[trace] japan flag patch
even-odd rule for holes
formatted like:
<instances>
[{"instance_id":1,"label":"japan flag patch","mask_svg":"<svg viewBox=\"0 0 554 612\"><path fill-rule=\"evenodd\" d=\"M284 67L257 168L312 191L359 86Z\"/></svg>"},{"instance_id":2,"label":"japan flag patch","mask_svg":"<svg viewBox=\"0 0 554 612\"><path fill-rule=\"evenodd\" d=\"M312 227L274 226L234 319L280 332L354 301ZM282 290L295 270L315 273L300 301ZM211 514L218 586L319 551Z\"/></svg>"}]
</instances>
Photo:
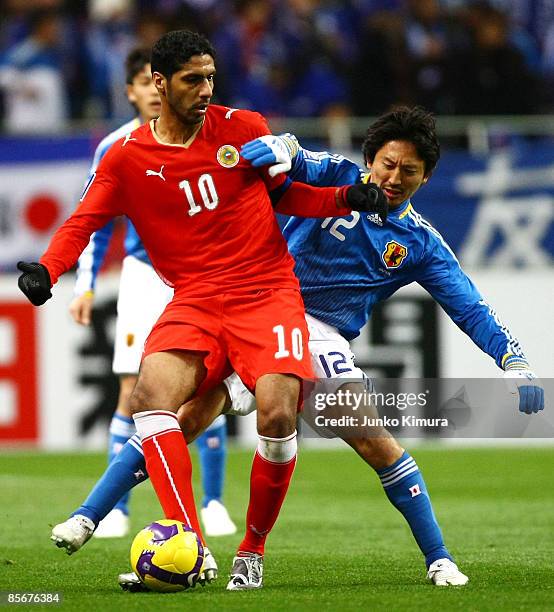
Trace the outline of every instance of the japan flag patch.
<instances>
[{"instance_id":1,"label":"japan flag patch","mask_svg":"<svg viewBox=\"0 0 554 612\"><path fill-rule=\"evenodd\" d=\"M421 490L420 489L419 484L415 484L415 485L409 488L410 493L412 498L417 496L421 494Z\"/></svg>"}]
</instances>

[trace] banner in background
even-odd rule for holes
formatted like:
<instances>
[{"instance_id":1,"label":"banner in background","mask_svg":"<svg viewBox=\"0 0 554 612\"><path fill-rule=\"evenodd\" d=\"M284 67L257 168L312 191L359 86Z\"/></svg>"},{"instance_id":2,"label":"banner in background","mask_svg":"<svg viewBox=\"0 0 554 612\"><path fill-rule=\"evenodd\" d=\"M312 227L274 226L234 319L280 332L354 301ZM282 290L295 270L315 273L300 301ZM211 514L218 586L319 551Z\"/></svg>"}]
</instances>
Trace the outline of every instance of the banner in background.
<instances>
[{"instance_id":1,"label":"banner in background","mask_svg":"<svg viewBox=\"0 0 554 612\"><path fill-rule=\"evenodd\" d=\"M432 178L414 197L414 207L438 229L465 266L489 268L500 267L537 267L554 264L554 143L523 143L483 158L473 157L464 152L445 152Z\"/></svg>"},{"instance_id":2,"label":"banner in background","mask_svg":"<svg viewBox=\"0 0 554 612\"><path fill-rule=\"evenodd\" d=\"M554 264L554 142L517 142L511 148L481 158L462 152L445 151L431 179L415 196L413 206L438 229L459 257L462 264L469 267L538 267ZM19 259L36 260L43 251L55 229L72 211L78 201L87 176L94 145L93 138L23 139L0 139L0 270L11 271ZM358 162L361 155L357 151L348 156Z\"/></svg>"},{"instance_id":3,"label":"banner in background","mask_svg":"<svg viewBox=\"0 0 554 612\"><path fill-rule=\"evenodd\" d=\"M92 139L88 137L78 138L8 138L0 139L0 271L13 271L16 262L20 260L35 261L46 248L55 230L72 212L77 204L87 178L92 154Z\"/></svg>"}]
</instances>

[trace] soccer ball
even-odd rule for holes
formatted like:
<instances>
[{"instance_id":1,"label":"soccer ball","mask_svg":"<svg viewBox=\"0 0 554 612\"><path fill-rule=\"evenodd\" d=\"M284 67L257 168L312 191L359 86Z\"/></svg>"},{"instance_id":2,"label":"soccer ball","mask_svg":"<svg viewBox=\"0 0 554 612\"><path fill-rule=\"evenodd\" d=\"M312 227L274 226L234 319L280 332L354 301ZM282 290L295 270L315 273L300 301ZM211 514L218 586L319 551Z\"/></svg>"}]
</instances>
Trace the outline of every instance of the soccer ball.
<instances>
[{"instance_id":1,"label":"soccer ball","mask_svg":"<svg viewBox=\"0 0 554 612\"><path fill-rule=\"evenodd\" d=\"M200 574L204 559L204 548L196 533L189 527L179 521L163 519L152 523L139 532L134 539L130 551L130 560L132 568L147 587L152 590L162 592L172 592L181 591L194 586Z\"/></svg>"}]
</instances>

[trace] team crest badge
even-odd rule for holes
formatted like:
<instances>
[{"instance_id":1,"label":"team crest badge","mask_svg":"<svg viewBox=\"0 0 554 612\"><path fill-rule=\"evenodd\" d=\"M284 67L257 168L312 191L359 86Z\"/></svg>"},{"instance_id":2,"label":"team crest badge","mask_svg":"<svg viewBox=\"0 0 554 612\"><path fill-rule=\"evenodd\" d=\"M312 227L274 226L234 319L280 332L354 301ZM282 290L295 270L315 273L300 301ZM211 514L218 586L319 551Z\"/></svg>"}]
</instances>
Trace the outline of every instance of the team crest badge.
<instances>
[{"instance_id":1,"label":"team crest badge","mask_svg":"<svg viewBox=\"0 0 554 612\"><path fill-rule=\"evenodd\" d=\"M408 248L395 241L390 241L386 243L386 247L382 255L383 260L387 268L398 268L402 263L406 257L408 252Z\"/></svg>"},{"instance_id":2,"label":"team crest badge","mask_svg":"<svg viewBox=\"0 0 554 612\"><path fill-rule=\"evenodd\" d=\"M239 152L234 146L230 145L224 145L220 147L217 153L217 159L220 165L224 167L230 168L236 166L239 161Z\"/></svg>"}]
</instances>

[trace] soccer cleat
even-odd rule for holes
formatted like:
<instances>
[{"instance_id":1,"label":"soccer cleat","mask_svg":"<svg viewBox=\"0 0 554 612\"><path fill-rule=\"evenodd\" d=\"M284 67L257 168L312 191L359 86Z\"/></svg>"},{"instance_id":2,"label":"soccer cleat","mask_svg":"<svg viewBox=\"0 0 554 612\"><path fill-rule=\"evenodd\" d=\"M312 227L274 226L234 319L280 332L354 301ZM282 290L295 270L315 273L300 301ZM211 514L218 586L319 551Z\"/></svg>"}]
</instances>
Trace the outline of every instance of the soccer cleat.
<instances>
[{"instance_id":1,"label":"soccer cleat","mask_svg":"<svg viewBox=\"0 0 554 612\"><path fill-rule=\"evenodd\" d=\"M119 538L127 536L129 532L129 517L119 509L112 509L106 516L98 525L98 526L94 532L94 537L99 538Z\"/></svg>"},{"instance_id":2,"label":"soccer cleat","mask_svg":"<svg viewBox=\"0 0 554 612\"><path fill-rule=\"evenodd\" d=\"M218 577L218 567L216 561L214 557L207 547L204 547L204 561L200 575L197 582L203 586L212 582Z\"/></svg>"},{"instance_id":3,"label":"soccer cleat","mask_svg":"<svg viewBox=\"0 0 554 612\"><path fill-rule=\"evenodd\" d=\"M448 558L435 560L428 569L427 578L430 580L437 586L461 586L466 585L469 579L467 576L460 572L456 564Z\"/></svg>"},{"instance_id":4,"label":"soccer cleat","mask_svg":"<svg viewBox=\"0 0 554 612\"><path fill-rule=\"evenodd\" d=\"M68 556L79 550L91 537L95 529L95 523L89 518L78 514L71 517L64 522L55 526L52 530L50 539L60 548L65 548Z\"/></svg>"},{"instance_id":5,"label":"soccer cleat","mask_svg":"<svg viewBox=\"0 0 554 612\"><path fill-rule=\"evenodd\" d=\"M255 553L243 552L239 551L238 555L234 557L232 569L231 570L230 579L227 585L227 590L244 590L260 588L263 586L263 556Z\"/></svg>"},{"instance_id":6,"label":"soccer cleat","mask_svg":"<svg viewBox=\"0 0 554 612\"><path fill-rule=\"evenodd\" d=\"M118 583L121 588L125 591L132 592L139 592L148 591L149 589L142 583L137 574L133 572L123 573L118 575Z\"/></svg>"},{"instance_id":7,"label":"soccer cleat","mask_svg":"<svg viewBox=\"0 0 554 612\"><path fill-rule=\"evenodd\" d=\"M208 548L204 547L204 562L203 567L197 582L203 586L210 583L216 579L218 575L218 569L216 561L214 557L211 553ZM148 587L143 583L135 572L130 572L128 573L123 573L118 575L118 583L122 590L130 592L140 592L149 591Z\"/></svg>"},{"instance_id":8,"label":"soccer cleat","mask_svg":"<svg viewBox=\"0 0 554 612\"><path fill-rule=\"evenodd\" d=\"M206 536L213 537L231 535L236 533L237 527L231 519L225 506L220 502L216 500L211 500L206 507L201 509L201 517Z\"/></svg>"}]
</instances>

